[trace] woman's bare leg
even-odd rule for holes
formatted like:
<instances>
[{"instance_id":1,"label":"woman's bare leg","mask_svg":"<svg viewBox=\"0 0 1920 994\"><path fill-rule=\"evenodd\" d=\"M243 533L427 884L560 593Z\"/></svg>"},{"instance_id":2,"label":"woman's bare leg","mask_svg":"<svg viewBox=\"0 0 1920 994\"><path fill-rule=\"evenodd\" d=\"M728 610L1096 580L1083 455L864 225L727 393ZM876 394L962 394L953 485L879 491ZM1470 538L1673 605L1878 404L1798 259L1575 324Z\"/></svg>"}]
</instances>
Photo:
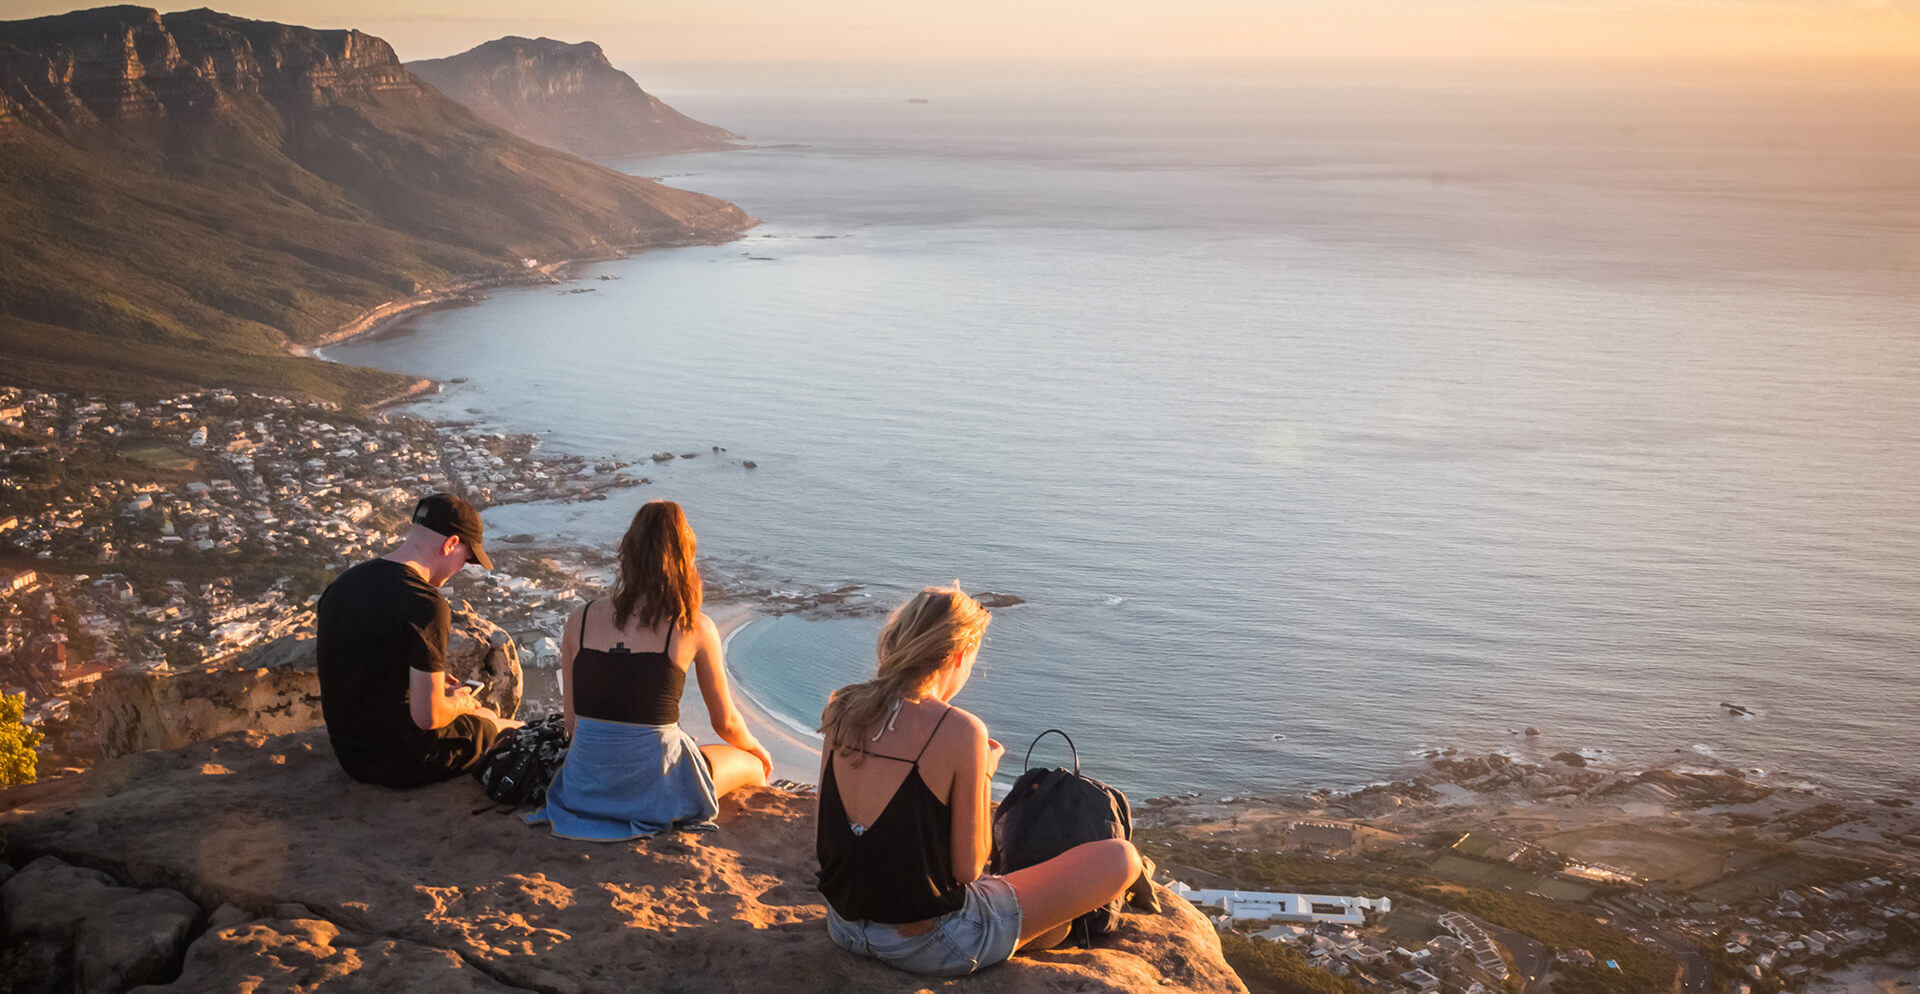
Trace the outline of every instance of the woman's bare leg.
<instances>
[{"instance_id":1,"label":"woman's bare leg","mask_svg":"<svg viewBox=\"0 0 1920 994\"><path fill-rule=\"evenodd\" d=\"M1140 857L1130 841L1116 839L1085 843L1043 863L1005 874L1004 879L1014 887L1022 913L1020 943L1021 947L1070 923L1074 918L1121 896L1141 871Z\"/></svg>"},{"instance_id":2,"label":"woman's bare leg","mask_svg":"<svg viewBox=\"0 0 1920 994\"><path fill-rule=\"evenodd\" d=\"M699 747L709 763L717 797L744 786L764 786L767 782L763 765L756 756L731 745L717 744Z\"/></svg>"}]
</instances>

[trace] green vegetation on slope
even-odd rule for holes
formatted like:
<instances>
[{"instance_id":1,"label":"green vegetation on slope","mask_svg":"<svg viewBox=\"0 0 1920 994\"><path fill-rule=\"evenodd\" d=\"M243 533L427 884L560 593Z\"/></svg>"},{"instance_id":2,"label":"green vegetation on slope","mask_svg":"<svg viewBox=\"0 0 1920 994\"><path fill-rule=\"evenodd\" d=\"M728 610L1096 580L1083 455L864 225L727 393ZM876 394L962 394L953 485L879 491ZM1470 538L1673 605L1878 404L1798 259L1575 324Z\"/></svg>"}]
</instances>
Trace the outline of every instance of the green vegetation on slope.
<instances>
[{"instance_id":1,"label":"green vegetation on slope","mask_svg":"<svg viewBox=\"0 0 1920 994\"><path fill-rule=\"evenodd\" d=\"M1227 961L1254 994L1362 994L1362 988L1351 982L1308 964L1301 953L1290 946L1246 937L1229 932L1221 935L1223 953Z\"/></svg>"}]
</instances>

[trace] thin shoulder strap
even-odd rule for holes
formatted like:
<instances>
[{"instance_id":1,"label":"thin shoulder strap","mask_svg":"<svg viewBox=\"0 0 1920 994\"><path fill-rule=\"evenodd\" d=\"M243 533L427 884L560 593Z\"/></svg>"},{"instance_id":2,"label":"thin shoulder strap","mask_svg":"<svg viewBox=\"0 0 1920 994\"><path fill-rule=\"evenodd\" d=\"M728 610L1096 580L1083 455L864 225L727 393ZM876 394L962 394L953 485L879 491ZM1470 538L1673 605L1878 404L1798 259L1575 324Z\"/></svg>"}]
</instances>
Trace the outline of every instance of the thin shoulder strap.
<instances>
[{"instance_id":1,"label":"thin shoulder strap","mask_svg":"<svg viewBox=\"0 0 1920 994\"><path fill-rule=\"evenodd\" d=\"M945 719L952 712L953 708L950 704L942 714L917 755L911 762L916 765L924 755Z\"/></svg>"},{"instance_id":2,"label":"thin shoulder strap","mask_svg":"<svg viewBox=\"0 0 1920 994\"><path fill-rule=\"evenodd\" d=\"M584 644L584 637L587 617L595 600L589 600L582 610L577 639L577 647L581 649L586 648Z\"/></svg>"},{"instance_id":3,"label":"thin shoulder strap","mask_svg":"<svg viewBox=\"0 0 1920 994\"><path fill-rule=\"evenodd\" d=\"M671 656L671 647L674 635L677 628L677 619L670 618L669 621L665 644L661 652L666 655Z\"/></svg>"}]
</instances>

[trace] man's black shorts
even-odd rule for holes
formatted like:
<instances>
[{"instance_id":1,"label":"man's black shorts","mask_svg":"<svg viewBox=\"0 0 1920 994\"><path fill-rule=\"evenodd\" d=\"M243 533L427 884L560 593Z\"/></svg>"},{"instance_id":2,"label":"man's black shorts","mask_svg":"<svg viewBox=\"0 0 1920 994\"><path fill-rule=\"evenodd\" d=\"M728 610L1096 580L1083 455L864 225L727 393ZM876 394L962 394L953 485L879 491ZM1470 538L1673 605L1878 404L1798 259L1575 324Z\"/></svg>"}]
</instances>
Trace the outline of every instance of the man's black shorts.
<instances>
[{"instance_id":1,"label":"man's black shorts","mask_svg":"<svg viewBox=\"0 0 1920 994\"><path fill-rule=\"evenodd\" d=\"M493 746L497 733L492 722L471 714L462 714L443 727L383 750L342 752L336 746L336 753L344 770L357 781L397 788L417 787L450 779L472 769Z\"/></svg>"}]
</instances>

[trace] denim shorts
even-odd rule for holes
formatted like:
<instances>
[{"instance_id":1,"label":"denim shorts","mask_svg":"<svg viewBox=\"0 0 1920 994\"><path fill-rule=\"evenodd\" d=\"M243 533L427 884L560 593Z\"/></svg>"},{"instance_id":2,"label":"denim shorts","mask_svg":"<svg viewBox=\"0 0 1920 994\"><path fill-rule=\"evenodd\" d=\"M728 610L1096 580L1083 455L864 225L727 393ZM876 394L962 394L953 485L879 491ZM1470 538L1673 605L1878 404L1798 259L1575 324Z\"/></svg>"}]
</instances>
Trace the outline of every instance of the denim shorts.
<instances>
[{"instance_id":1,"label":"denim shorts","mask_svg":"<svg viewBox=\"0 0 1920 994\"><path fill-rule=\"evenodd\" d=\"M1013 887L999 876L985 876L968 885L963 908L935 918L931 929L919 935L901 936L894 925L842 919L829 905L827 912L829 933L835 944L854 954L869 957L906 972L935 977L962 976L1009 959L1015 949L1021 932L1021 912Z\"/></svg>"}]
</instances>

